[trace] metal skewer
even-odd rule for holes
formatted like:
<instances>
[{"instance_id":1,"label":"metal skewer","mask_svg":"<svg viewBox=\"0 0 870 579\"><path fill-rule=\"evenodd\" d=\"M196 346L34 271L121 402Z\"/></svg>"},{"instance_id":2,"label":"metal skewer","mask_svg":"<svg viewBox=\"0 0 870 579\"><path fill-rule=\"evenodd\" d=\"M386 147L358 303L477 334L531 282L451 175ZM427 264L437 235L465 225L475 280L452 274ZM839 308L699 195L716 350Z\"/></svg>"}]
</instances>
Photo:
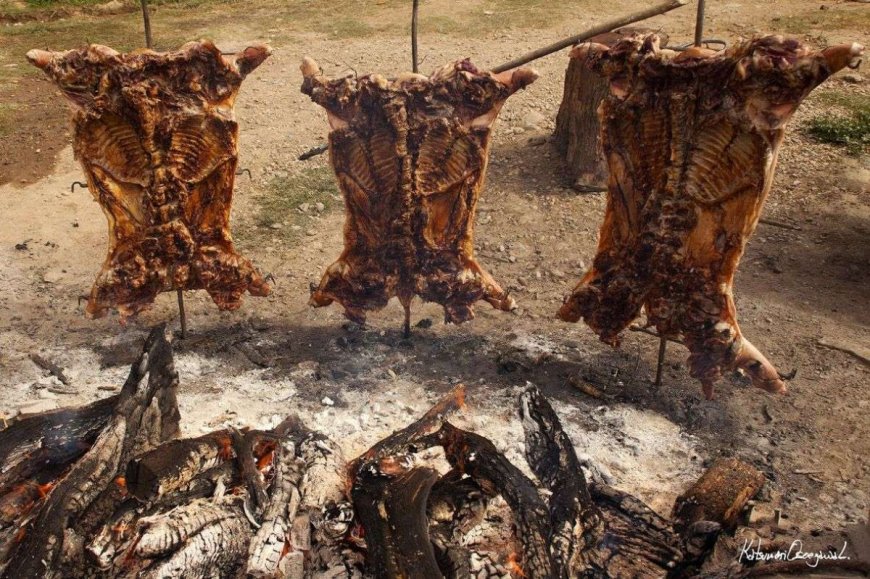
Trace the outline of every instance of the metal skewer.
<instances>
[{"instance_id":1,"label":"metal skewer","mask_svg":"<svg viewBox=\"0 0 870 579\"><path fill-rule=\"evenodd\" d=\"M178 288L177 293L181 329L180 338L184 339L186 336L187 325L186 320L186 316L184 304L183 290L179 289Z\"/></svg>"}]
</instances>

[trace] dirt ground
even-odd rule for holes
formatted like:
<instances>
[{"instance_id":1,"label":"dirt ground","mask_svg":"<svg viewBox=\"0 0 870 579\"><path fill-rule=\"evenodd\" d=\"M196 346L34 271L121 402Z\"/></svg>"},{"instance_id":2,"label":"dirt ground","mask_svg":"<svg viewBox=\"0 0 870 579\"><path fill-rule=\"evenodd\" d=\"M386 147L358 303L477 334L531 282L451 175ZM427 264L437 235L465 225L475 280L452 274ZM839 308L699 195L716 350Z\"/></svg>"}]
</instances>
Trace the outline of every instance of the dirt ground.
<instances>
[{"instance_id":1,"label":"dirt ground","mask_svg":"<svg viewBox=\"0 0 870 579\"><path fill-rule=\"evenodd\" d=\"M628 331L619 350L602 345L588 328L555 320L556 309L592 261L605 202L604 195L582 195L570 189L549 138L561 97L565 51L535 62L541 79L508 101L496 125L489 170L475 233L479 261L514 295L521 308L511 315L478 304L476 320L460 326L443 326L440 307L415 301L413 338L402 340L399 303L371 315L366 330L346 325L339 307L308 308L308 287L340 253L343 216L335 188L322 191L323 211L297 205L288 193L301 178L320 179L329 174L324 156L300 163L295 157L325 139L326 114L299 92L301 56L311 54L330 73L400 72L410 63L405 2L362 2L358 18L336 9L335 28L310 2L289 2L294 11L269 13L266 7L208 4L182 12L161 8L155 13L155 33L174 40L210 35L227 51L254 41L271 41L275 53L244 82L236 109L241 128L240 163L253 175L238 177L232 224L241 252L277 279L272 297L248 299L238 312L219 313L204 293L186 294L190 337L177 343L184 431L193 435L221 424L266 425L293 411L337 437L351 456L415 417L456 381L470 386L465 424L487 435L513 459L521 457L521 431L514 404L519 391L531 381L553 399L581 455L587 458L594 474L640 496L666 515L675 497L717 456L742 456L769 478L761 499L782 510L794 537L814 529L841 528L866 518L870 504L870 401L867 362L821 343L870 348L870 202L870 159L807 139L799 129L806 120L830 108L830 95L870 95L870 81L831 79L805 102L792 122L764 216L790 227L760 225L746 251L735 285L740 325L746 335L784 372L797 370L786 397L769 396L737 376L721 381L715 401L706 401L686 368L686 350L670 345L662 388L652 388L658 340ZM151 310L123 328L115 317L86 320L78 296L87 293L105 253L106 221L87 191L69 186L83 176L71 153L64 103L51 84L28 71L20 47L70 48L87 40L126 48L135 12L110 16L70 15L45 23L1 23L0 64L0 304L0 413L10 418L25 404L74 405L107 395L118 387L149 326L165 321L177 327L176 297L164 293ZM422 2L421 49L424 70L466 55L481 67L492 66L620 13L646 6L645 1L507 2L430 0ZM870 44L870 5L829 0L707 1L707 36L729 40L758 33L790 32L816 45L848 41ZM674 44L690 40L695 17L691 5L646 23L667 30ZM35 351L63 366L72 384L63 386L30 360ZM62 28L76 19L94 25L95 33L75 39L78 29ZM571 381L592 383L606 394L601 400L580 392ZM318 12L317 26L304 25L308 8ZM129 26L95 25L100 17Z\"/></svg>"}]
</instances>

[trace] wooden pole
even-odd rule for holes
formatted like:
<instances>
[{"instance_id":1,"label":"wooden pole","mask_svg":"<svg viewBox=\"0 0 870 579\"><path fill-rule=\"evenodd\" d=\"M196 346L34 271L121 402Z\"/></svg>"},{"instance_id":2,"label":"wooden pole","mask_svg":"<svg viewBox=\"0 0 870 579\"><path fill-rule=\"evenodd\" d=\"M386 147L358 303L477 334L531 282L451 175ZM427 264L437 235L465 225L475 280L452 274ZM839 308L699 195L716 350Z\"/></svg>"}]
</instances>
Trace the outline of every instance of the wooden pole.
<instances>
[{"instance_id":1,"label":"wooden pole","mask_svg":"<svg viewBox=\"0 0 870 579\"><path fill-rule=\"evenodd\" d=\"M413 0L412 9L411 34L412 46L412 70L415 74L419 72L418 65L418 44L417 40L418 32L418 10L419 0Z\"/></svg>"},{"instance_id":2,"label":"wooden pole","mask_svg":"<svg viewBox=\"0 0 870 579\"><path fill-rule=\"evenodd\" d=\"M512 69L542 57L587 40L600 34L667 12L685 5L689 0L668 0L668 1L653 7L622 17L604 23L579 34L572 36L526 54L492 69L492 72L497 73Z\"/></svg>"},{"instance_id":3,"label":"wooden pole","mask_svg":"<svg viewBox=\"0 0 870 579\"><path fill-rule=\"evenodd\" d=\"M703 33L704 23L705 4L705 0L697 0L698 3L694 43L695 46L701 46Z\"/></svg>"},{"instance_id":4,"label":"wooden pole","mask_svg":"<svg viewBox=\"0 0 870 579\"><path fill-rule=\"evenodd\" d=\"M141 0L141 3L143 18L145 35L146 47L150 49L153 47L150 17L148 9L147 0Z\"/></svg>"}]
</instances>

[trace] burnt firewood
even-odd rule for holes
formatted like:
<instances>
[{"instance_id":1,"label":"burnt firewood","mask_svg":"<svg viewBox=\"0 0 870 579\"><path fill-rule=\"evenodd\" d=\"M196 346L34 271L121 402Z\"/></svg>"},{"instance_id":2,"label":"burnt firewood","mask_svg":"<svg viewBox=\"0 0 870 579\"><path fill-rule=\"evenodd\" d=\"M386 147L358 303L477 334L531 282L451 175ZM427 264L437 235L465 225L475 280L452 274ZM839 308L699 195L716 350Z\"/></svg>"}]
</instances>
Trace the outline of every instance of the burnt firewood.
<instances>
[{"instance_id":1,"label":"burnt firewood","mask_svg":"<svg viewBox=\"0 0 870 579\"><path fill-rule=\"evenodd\" d=\"M438 476L436 471L426 468L415 468L395 476L385 476L373 468L363 468L355 480L351 493L355 510L365 530L366 544L368 548L367 568L379 578L437 579L442 577L429 536L426 506L429 493Z\"/></svg>"},{"instance_id":2,"label":"burnt firewood","mask_svg":"<svg viewBox=\"0 0 870 579\"><path fill-rule=\"evenodd\" d=\"M388 457L405 455L412 451L423 439L439 430L449 416L464 406L466 390L464 384L458 384L451 392L437 403L422 417L411 425L394 433L371 447L367 452L356 459L350 466L350 473L358 472L360 466L366 463L377 463ZM440 443L431 441L433 445Z\"/></svg>"},{"instance_id":3,"label":"burnt firewood","mask_svg":"<svg viewBox=\"0 0 870 579\"><path fill-rule=\"evenodd\" d=\"M129 462L126 468L126 482L129 493L141 501L150 501L174 492L186 486L200 475L234 456L230 430L220 430L197 438L177 440L171 441Z\"/></svg>"},{"instance_id":4,"label":"burnt firewood","mask_svg":"<svg viewBox=\"0 0 870 579\"><path fill-rule=\"evenodd\" d=\"M551 493L549 503L552 531L549 542L554 562L554 577L575 577L583 575L614 577L664 577L677 570L683 561L680 540L669 524L637 498L604 485L588 485L573 446L553 409L536 388L530 388L520 397L520 414L525 432L526 458L538 478Z\"/></svg>"},{"instance_id":5,"label":"burnt firewood","mask_svg":"<svg viewBox=\"0 0 870 579\"><path fill-rule=\"evenodd\" d=\"M196 578L210 579L214 577L228 578L235 577L243 566L252 532L243 512L240 499L230 498L219 502L199 501L171 511L160 517L149 521L135 544L134 553L140 562L162 555L168 556L156 559L152 564L143 570L132 564L126 573L118 576L141 579Z\"/></svg>"},{"instance_id":6,"label":"burnt firewood","mask_svg":"<svg viewBox=\"0 0 870 579\"><path fill-rule=\"evenodd\" d=\"M25 577L56 577L70 571L68 563L83 552L83 542L79 538L78 520L113 482L131 457L150 448L144 444L157 439L167 439L177 435L179 417L176 399L178 379L173 363L171 347L165 336L165 327L161 325L151 332L119 395L113 413L91 448L72 466L64 479L53 489L33 521L24 531L24 537L11 554L2 579L15 579Z\"/></svg>"},{"instance_id":7,"label":"burnt firewood","mask_svg":"<svg viewBox=\"0 0 870 579\"><path fill-rule=\"evenodd\" d=\"M4 465L0 473L0 494L7 492L12 486L31 480L37 475L56 466L62 470L86 452L106 425L120 397L115 395L80 408L56 410L22 419L0 432L0 464ZM42 485L51 480L41 480Z\"/></svg>"},{"instance_id":8,"label":"burnt firewood","mask_svg":"<svg viewBox=\"0 0 870 579\"><path fill-rule=\"evenodd\" d=\"M711 521L721 524L724 529L733 529L746 503L760 491L765 481L764 474L752 466L735 458L720 458L685 492L676 499L673 512L674 526L681 534L697 521Z\"/></svg>"},{"instance_id":9,"label":"burnt firewood","mask_svg":"<svg viewBox=\"0 0 870 579\"><path fill-rule=\"evenodd\" d=\"M608 577L666 577L676 571L683 561L679 538L668 522L635 497L606 485L592 483L589 492L601 513L605 530L595 549L586 556L592 566Z\"/></svg>"},{"instance_id":10,"label":"burnt firewood","mask_svg":"<svg viewBox=\"0 0 870 579\"><path fill-rule=\"evenodd\" d=\"M471 477L490 495L501 495L507 502L513 513L521 547L522 559L519 564L526 578L549 578L553 576L554 563L548 547L551 527L547 506L539 495L532 481L497 450L491 441L477 434L459 429L445 422L439 431L427 438L442 446L451 465Z\"/></svg>"},{"instance_id":11,"label":"burnt firewood","mask_svg":"<svg viewBox=\"0 0 870 579\"><path fill-rule=\"evenodd\" d=\"M291 438L284 438L274 451L273 462L273 476L269 492L268 505L265 506L262 525L256 532L249 545L247 573L255 577L266 577L285 576L279 570L288 540L291 526L296 518L300 502L299 486L303 475L304 461L296 457L296 447Z\"/></svg>"},{"instance_id":12,"label":"burnt firewood","mask_svg":"<svg viewBox=\"0 0 870 579\"><path fill-rule=\"evenodd\" d=\"M473 479L454 469L445 474L433 486L428 497L427 514L430 524L429 535L435 551L436 560L441 571L447 579L463 579L471 575L471 567L470 563L471 551L460 544L462 535L482 521L490 499Z\"/></svg>"},{"instance_id":13,"label":"burnt firewood","mask_svg":"<svg viewBox=\"0 0 870 579\"><path fill-rule=\"evenodd\" d=\"M562 428L556 413L536 388L530 388L521 395L519 409L525 435L525 456L535 475L552 494L549 500L551 531L549 542L554 564L553 573L555 577L565 578L574 576L589 568L585 554L587 550L594 547L603 534L603 523L601 514L593 501L583 472L572 443Z\"/></svg>"}]
</instances>

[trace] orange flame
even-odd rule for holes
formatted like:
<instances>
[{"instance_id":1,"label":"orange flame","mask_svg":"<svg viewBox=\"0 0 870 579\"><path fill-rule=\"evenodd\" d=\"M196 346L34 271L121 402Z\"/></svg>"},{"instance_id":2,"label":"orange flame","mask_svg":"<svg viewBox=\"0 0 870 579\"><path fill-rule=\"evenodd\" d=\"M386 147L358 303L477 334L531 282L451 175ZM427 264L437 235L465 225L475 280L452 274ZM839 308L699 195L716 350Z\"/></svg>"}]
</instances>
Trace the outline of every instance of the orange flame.
<instances>
[{"instance_id":1,"label":"orange flame","mask_svg":"<svg viewBox=\"0 0 870 579\"><path fill-rule=\"evenodd\" d=\"M265 471L272 463L274 456L274 451L269 451L264 454L259 458L257 460L257 469L261 472Z\"/></svg>"},{"instance_id":2,"label":"orange flame","mask_svg":"<svg viewBox=\"0 0 870 579\"><path fill-rule=\"evenodd\" d=\"M518 562L519 558L518 554L515 552L511 552L508 556L506 563L506 566L509 572L514 576L522 577L526 577L526 576L521 566Z\"/></svg>"}]
</instances>

